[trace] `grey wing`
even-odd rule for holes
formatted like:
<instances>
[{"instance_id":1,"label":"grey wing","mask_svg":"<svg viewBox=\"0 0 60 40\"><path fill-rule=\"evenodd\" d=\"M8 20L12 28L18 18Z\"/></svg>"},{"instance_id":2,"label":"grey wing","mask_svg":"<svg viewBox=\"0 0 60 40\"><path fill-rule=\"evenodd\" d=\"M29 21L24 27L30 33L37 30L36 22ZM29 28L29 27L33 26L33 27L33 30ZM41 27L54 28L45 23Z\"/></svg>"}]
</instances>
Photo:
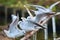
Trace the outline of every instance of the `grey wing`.
<instances>
[{"instance_id":1,"label":"grey wing","mask_svg":"<svg viewBox=\"0 0 60 40\"><path fill-rule=\"evenodd\" d=\"M26 5L31 6L38 8L40 8L46 10L46 8L42 6L38 5L34 5L28 4Z\"/></svg>"}]
</instances>

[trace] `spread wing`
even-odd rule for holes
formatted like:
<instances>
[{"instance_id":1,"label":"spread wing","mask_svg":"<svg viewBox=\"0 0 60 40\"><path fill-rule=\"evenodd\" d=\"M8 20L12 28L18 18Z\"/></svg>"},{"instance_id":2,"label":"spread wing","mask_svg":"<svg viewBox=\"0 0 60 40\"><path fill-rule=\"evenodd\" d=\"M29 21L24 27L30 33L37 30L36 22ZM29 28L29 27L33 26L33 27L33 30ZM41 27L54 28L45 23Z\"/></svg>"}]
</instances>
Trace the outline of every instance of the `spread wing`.
<instances>
[{"instance_id":1,"label":"spread wing","mask_svg":"<svg viewBox=\"0 0 60 40\"><path fill-rule=\"evenodd\" d=\"M10 25L9 24L9 28L10 32L13 32L15 30L18 23L19 18L18 20L17 16L13 15L15 16L12 16L12 20L13 19Z\"/></svg>"}]
</instances>

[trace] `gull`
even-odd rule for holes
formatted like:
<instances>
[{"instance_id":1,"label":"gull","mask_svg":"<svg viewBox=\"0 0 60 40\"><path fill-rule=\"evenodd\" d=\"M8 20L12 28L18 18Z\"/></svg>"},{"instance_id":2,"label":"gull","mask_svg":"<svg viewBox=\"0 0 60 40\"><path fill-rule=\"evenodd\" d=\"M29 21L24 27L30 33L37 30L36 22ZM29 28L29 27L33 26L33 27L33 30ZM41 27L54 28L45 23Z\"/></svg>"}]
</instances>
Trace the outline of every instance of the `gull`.
<instances>
[{"instance_id":1,"label":"gull","mask_svg":"<svg viewBox=\"0 0 60 40\"><path fill-rule=\"evenodd\" d=\"M56 13L52 11L52 8L56 5L60 3L60 1L59 1L55 3L50 6L51 7L46 8L42 6L38 5L32 5L28 4L26 5L34 7L38 10L30 10L33 11L36 16L35 17L36 22L39 22L40 20L44 20L48 17L50 16L48 15L52 15Z\"/></svg>"},{"instance_id":2,"label":"gull","mask_svg":"<svg viewBox=\"0 0 60 40\"><path fill-rule=\"evenodd\" d=\"M34 19L33 17L32 20L30 16L26 17L28 18L23 18L21 19L25 21L19 21L18 23L21 29L25 30L27 32L38 29L42 28L45 29L44 27L33 21Z\"/></svg>"},{"instance_id":3,"label":"gull","mask_svg":"<svg viewBox=\"0 0 60 40\"><path fill-rule=\"evenodd\" d=\"M19 21L18 23L21 29L22 29L28 32L34 30L35 30L34 25L30 22L28 22L26 18L25 20L23 19L25 21Z\"/></svg>"},{"instance_id":4,"label":"gull","mask_svg":"<svg viewBox=\"0 0 60 40\"><path fill-rule=\"evenodd\" d=\"M25 35L26 32L23 30L21 30L17 27L19 19L18 16L12 15L12 22L9 26L9 30L4 30L4 31L7 36L7 37L11 38L15 38Z\"/></svg>"},{"instance_id":5,"label":"gull","mask_svg":"<svg viewBox=\"0 0 60 40\"><path fill-rule=\"evenodd\" d=\"M60 1L59 1L55 3L50 6L51 7L46 8L42 6L38 5L32 5L28 4L26 5L34 7L38 10L37 11L33 10L32 10L35 14L36 15L48 13L49 14L54 13L53 11L52 13L52 8L56 6L56 5L60 3Z\"/></svg>"},{"instance_id":6,"label":"gull","mask_svg":"<svg viewBox=\"0 0 60 40\"><path fill-rule=\"evenodd\" d=\"M47 17L41 18L43 17L43 15L39 15L33 16L29 10L26 6L25 4L24 7L25 7L27 11L30 16L30 19L35 22L38 23L38 21L42 18L42 20L46 18ZM41 5L40 7L42 7ZM29 18L28 16L27 18ZM31 5L30 4L30 6L31 6ZM43 8L44 8L44 7L43 6ZM25 19L25 18L24 17L24 19Z\"/></svg>"}]
</instances>

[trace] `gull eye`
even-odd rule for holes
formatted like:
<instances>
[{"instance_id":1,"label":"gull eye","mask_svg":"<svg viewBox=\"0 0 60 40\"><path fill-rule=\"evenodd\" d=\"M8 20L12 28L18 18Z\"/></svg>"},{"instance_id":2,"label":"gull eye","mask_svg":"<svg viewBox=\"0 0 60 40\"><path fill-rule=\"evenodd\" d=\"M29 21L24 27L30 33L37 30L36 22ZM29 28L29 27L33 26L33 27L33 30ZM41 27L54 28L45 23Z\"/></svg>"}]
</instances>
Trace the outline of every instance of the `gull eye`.
<instances>
[{"instance_id":1,"label":"gull eye","mask_svg":"<svg viewBox=\"0 0 60 40\"><path fill-rule=\"evenodd\" d=\"M34 9L37 11L38 11L38 9Z\"/></svg>"}]
</instances>

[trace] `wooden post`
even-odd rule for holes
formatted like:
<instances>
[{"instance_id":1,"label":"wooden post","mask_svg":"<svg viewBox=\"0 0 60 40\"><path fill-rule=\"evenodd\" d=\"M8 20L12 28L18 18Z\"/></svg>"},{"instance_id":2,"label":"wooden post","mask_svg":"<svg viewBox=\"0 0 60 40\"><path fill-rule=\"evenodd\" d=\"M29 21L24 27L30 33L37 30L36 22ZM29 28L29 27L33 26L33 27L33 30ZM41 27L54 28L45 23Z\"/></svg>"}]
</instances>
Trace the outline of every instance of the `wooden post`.
<instances>
[{"instance_id":1,"label":"wooden post","mask_svg":"<svg viewBox=\"0 0 60 40\"><path fill-rule=\"evenodd\" d=\"M56 26L55 21L55 17L52 17L52 21L53 31L53 40L56 40Z\"/></svg>"},{"instance_id":2,"label":"wooden post","mask_svg":"<svg viewBox=\"0 0 60 40\"><path fill-rule=\"evenodd\" d=\"M48 28L46 23L44 26L46 29L44 29L44 40L48 40Z\"/></svg>"},{"instance_id":3,"label":"wooden post","mask_svg":"<svg viewBox=\"0 0 60 40\"><path fill-rule=\"evenodd\" d=\"M34 35L33 33L33 40L37 40L37 31Z\"/></svg>"},{"instance_id":4,"label":"wooden post","mask_svg":"<svg viewBox=\"0 0 60 40\"><path fill-rule=\"evenodd\" d=\"M13 9L13 14L17 15L16 14L16 8Z\"/></svg>"},{"instance_id":5,"label":"wooden post","mask_svg":"<svg viewBox=\"0 0 60 40\"><path fill-rule=\"evenodd\" d=\"M5 24L7 24L7 6L5 6Z\"/></svg>"}]
</instances>

